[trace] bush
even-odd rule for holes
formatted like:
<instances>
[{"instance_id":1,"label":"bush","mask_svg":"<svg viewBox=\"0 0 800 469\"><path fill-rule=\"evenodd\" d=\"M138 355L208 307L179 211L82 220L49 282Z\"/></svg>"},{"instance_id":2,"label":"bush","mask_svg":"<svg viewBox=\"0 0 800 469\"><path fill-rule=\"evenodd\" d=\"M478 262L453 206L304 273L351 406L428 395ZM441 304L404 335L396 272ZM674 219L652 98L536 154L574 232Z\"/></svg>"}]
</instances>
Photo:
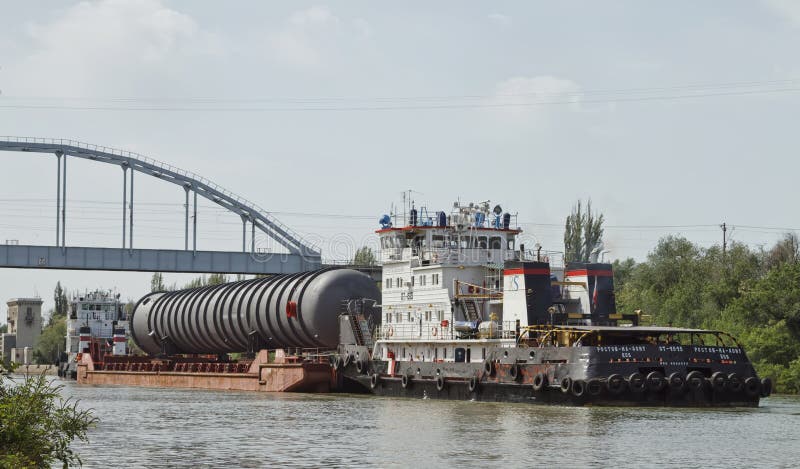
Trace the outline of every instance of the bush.
<instances>
[{"instance_id":1,"label":"bush","mask_svg":"<svg viewBox=\"0 0 800 469\"><path fill-rule=\"evenodd\" d=\"M78 402L72 399L63 399L60 394L61 386L53 386L44 375L27 376L21 383L14 383L0 373L0 468L31 468L50 467L59 461L65 467L71 464L81 465L80 457L68 446L75 438L86 442L88 429L96 423L97 419L92 416L91 411L78 409Z\"/></svg>"}]
</instances>

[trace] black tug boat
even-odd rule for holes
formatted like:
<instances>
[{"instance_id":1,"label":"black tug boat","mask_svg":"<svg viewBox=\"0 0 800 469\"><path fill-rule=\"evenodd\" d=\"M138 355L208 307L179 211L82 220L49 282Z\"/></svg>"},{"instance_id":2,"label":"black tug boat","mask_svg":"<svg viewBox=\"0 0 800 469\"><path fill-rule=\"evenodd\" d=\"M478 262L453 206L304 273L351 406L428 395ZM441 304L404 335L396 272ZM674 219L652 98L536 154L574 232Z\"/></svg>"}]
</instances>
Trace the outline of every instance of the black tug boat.
<instances>
[{"instance_id":1,"label":"black tug boat","mask_svg":"<svg viewBox=\"0 0 800 469\"><path fill-rule=\"evenodd\" d=\"M641 314L622 315L616 312L611 264L599 263L563 263L559 252L528 251L514 243L521 230L511 227L511 215L485 204L455 205L449 216L442 211L427 219L425 209L410 208L410 223L395 229L389 216L382 217L380 230L383 289L381 306L365 301L350 301L340 317L340 345L331 362L340 389L390 396L580 405L680 406L758 406L759 400L772 392L770 379L759 379L740 344L733 337L721 331L640 325ZM377 306L381 308L381 325L373 326L371 310Z\"/></svg>"}]
</instances>

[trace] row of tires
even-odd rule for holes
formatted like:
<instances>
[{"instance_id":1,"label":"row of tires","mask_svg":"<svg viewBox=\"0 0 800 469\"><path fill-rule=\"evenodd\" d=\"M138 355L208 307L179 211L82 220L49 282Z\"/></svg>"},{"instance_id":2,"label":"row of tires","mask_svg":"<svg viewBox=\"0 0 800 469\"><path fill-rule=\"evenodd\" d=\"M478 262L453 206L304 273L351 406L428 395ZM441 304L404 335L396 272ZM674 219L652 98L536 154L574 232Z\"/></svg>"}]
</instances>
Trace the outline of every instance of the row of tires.
<instances>
[{"instance_id":1,"label":"row of tires","mask_svg":"<svg viewBox=\"0 0 800 469\"><path fill-rule=\"evenodd\" d=\"M587 381L566 377L552 387L558 387L563 393L571 393L578 398L588 394L594 396L599 395L605 391L612 395L618 395L629 389L633 393L643 393L647 391L658 393L668 389L675 392L711 390L718 392L743 393L749 397L768 397L772 391L772 381L768 378L759 379L753 376L743 379L735 373L726 374L721 372L716 372L708 378L698 371L693 371L685 375L675 372L666 377L658 371L653 371L646 375L636 372L626 378L618 374L613 374L605 378L592 378ZM533 387L536 392L548 386L547 377L541 373L534 376Z\"/></svg>"},{"instance_id":2,"label":"row of tires","mask_svg":"<svg viewBox=\"0 0 800 469\"><path fill-rule=\"evenodd\" d=\"M586 380L563 377L560 382L550 385L547 375L538 372L533 378L532 389L537 392L554 387L565 393L570 393L577 397L582 397L587 394L597 396L606 391L612 395L618 395L628 390L634 393L654 392L658 393L668 389L675 392L692 391L699 391L709 388L716 392L743 393L750 397L768 397L772 391L772 381L768 378L759 379L753 376L744 379L735 373L726 374L722 372L715 372L708 378L699 371L691 371L686 376L676 371L665 377L660 371L653 371L645 375L636 371L626 378L619 374L613 374L605 378L594 378ZM369 362L350 355L332 357L331 365L337 371L354 362L358 373L369 374ZM519 365L512 365L509 370L509 376L515 381L522 377ZM495 374L495 363L488 360L484 364L484 370L489 377ZM468 382L469 391L473 392L478 388L479 380L477 376L472 376ZM445 384L444 377L437 371L436 382L437 390L441 391ZM404 374L401 378L401 386L406 389L411 384L412 376ZM373 373L370 377L370 384L372 388L376 387L380 379L379 374Z\"/></svg>"}]
</instances>

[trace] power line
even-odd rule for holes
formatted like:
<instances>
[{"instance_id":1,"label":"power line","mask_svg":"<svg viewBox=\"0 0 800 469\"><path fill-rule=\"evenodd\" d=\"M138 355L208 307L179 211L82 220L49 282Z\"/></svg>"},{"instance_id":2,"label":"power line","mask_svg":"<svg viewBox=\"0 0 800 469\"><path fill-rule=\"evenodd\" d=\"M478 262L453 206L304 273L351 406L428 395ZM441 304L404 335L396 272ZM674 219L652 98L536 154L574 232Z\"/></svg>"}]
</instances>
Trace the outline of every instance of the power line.
<instances>
[{"instance_id":1,"label":"power line","mask_svg":"<svg viewBox=\"0 0 800 469\"><path fill-rule=\"evenodd\" d=\"M96 105L88 106L45 104L1 104L0 109L35 110L105 111L171 112L337 112L392 111L416 110L478 109L483 108L518 108L570 104L602 104L626 102L670 101L708 98L713 97L738 96L779 93L787 93L800 91L798 87L772 89L728 91L656 96L620 97L609 99L590 99L580 100L574 99L507 103L489 102L464 103L375 105L369 106L310 106L288 107L234 107L172 106L138 106Z\"/></svg>"}]
</instances>

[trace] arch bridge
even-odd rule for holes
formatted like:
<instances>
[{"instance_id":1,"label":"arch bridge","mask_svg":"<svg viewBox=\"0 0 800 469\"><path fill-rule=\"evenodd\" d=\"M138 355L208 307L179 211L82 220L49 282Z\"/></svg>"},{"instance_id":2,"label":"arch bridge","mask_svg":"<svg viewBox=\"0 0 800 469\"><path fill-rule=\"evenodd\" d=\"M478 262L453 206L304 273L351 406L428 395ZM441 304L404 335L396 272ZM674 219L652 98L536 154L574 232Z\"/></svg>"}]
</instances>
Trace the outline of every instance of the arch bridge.
<instances>
[{"instance_id":1,"label":"arch bridge","mask_svg":"<svg viewBox=\"0 0 800 469\"><path fill-rule=\"evenodd\" d=\"M54 154L57 164L55 242L54 246L0 245L0 267L99 270L263 274L300 272L321 267L321 255L319 249L306 241L289 227L279 221L266 210L201 176L133 152L70 140L23 137L0 137L0 151ZM67 170L67 158L79 158L119 166L123 171L122 230L122 243L120 248L107 248L68 246L66 242ZM134 176L135 172L157 178L182 187L185 193L184 250L150 249L134 249ZM197 251L197 196L210 200L240 217L242 221L242 252ZM255 245L256 230L264 233L286 249L285 253L257 252ZM248 250L247 239L248 224L251 232L251 242ZM193 217L190 216L190 197L193 202ZM190 247L190 218L192 222Z\"/></svg>"}]
</instances>

